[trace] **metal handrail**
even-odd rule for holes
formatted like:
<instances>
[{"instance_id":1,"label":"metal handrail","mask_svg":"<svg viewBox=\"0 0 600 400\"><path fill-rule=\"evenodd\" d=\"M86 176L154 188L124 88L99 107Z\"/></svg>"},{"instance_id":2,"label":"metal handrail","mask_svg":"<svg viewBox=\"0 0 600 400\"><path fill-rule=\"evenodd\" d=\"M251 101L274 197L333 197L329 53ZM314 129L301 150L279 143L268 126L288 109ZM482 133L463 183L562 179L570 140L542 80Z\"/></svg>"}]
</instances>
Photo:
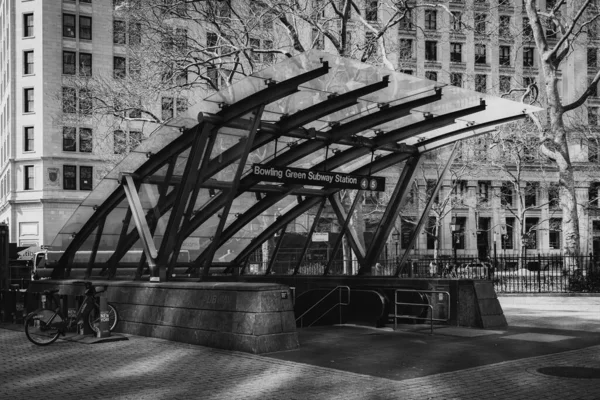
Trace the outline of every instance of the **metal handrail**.
<instances>
[{"instance_id":1,"label":"metal handrail","mask_svg":"<svg viewBox=\"0 0 600 400\"><path fill-rule=\"evenodd\" d=\"M394 330L397 330L397 318L407 318L421 320L430 320L430 334L433 334L433 321L448 322L450 318L450 295L448 291L427 290L405 289L395 289L394 306ZM439 318L433 318L434 307L432 304L412 303L398 302L397 296L398 292L403 292L425 294L429 298L426 294L445 294L447 309L447 318L443 319ZM407 305L421 307L429 307L431 312L429 318L420 317L408 315L398 315L398 305Z\"/></svg>"},{"instance_id":2,"label":"metal handrail","mask_svg":"<svg viewBox=\"0 0 600 400\"><path fill-rule=\"evenodd\" d=\"M320 316L311 323L308 327L312 326L315 323L332 310L338 306L346 306L350 304L350 296L351 290L349 286L340 285L334 288L326 294L317 302L296 319L296 323L300 319L300 327L302 327L302 318L309 312L326 299L331 294L337 290L339 290L339 297L338 302L326 311ZM342 289L346 289L348 292L347 302L342 302ZM341 322L341 307L340 309L340 324Z\"/></svg>"}]
</instances>

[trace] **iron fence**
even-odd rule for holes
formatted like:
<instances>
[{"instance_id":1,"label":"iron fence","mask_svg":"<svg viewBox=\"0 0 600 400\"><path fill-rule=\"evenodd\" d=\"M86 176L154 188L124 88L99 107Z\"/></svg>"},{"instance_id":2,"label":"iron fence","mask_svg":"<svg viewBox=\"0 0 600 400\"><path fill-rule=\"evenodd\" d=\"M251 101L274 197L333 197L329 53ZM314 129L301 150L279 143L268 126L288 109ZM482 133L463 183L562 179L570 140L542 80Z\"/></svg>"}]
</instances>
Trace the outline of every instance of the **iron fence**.
<instances>
[{"instance_id":1,"label":"iron fence","mask_svg":"<svg viewBox=\"0 0 600 400\"><path fill-rule=\"evenodd\" d=\"M435 259L431 256L420 255L409 260L400 269L400 277L466 279L488 279L493 281L497 293L505 293L600 292L600 258L595 258L591 255L587 256L578 256L546 255L539 254L532 256L505 256L490 258L484 261L477 257L442 257ZM397 272L398 264L393 260L382 260L372 268L372 275L391 276Z\"/></svg>"},{"instance_id":2,"label":"iron fence","mask_svg":"<svg viewBox=\"0 0 600 400\"><path fill-rule=\"evenodd\" d=\"M492 280L497 293L539 293L600 292L600 258L591 255L574 257L564 256L555 254L549 255L538 254L525 256L500 256L488 258L484 260L475 256L454 256L445 254L436 258L426 254L413 254L401 267L397 258L380 259L368 272L373 276L395 276L398 271L398 277L407 278L483 279ZM304 262L299 265L297 275L322 276L327 269L327 275L356 275L359 268L358 261L340 260L332 260L330 267L326 268L327 260L320 262ZM296 261L283 260L275 262L271 274L293 275ZM245 274L265 274L268 263L254 262L245 270Z\"/></svg>"}]
</instances>

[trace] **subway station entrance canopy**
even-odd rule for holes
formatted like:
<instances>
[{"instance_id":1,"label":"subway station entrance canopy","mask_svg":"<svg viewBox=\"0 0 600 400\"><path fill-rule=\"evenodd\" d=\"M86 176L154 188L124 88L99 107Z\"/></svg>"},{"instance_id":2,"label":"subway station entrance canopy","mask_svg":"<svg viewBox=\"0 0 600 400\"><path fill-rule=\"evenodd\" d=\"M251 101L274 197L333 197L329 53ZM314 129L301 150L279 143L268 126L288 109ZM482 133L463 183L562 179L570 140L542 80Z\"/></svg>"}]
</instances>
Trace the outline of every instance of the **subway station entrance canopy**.
<instances>
[{"instance_id":1,"label":"subway station entrance canopy","mask_svg":"<svg viewBox=\"0 0 600 400\"><path fill-rule=\"evenodd\" d=\"M251 273L268 274L276 272L276 261L284 258L285 237L306 238L296 245L293 257L287 256L286 274L303 274L302 263L315 261L309 257L319 240L327 240L327 257L320 257L321 274L361 274L376 263L400 213L422 154L486 132L540 110L528 105L403 74L318 51L310 51L258 72L204 99L198 119L174 119L161 126L128 155L92 191L61 230L52 244L51 253L58 254L52 278L68 278L72 267L85 267L87 277L99 271L113 276L124 265L133 263L137 278L149 271L151 280L169 280L179 267L198 277L207 277L218 266L223 273L238 267L245 271L249 263L260 266ZM367 190L385 191L379 212L370 217L371 235L361 234L349 217L356 213L358 201L343 201L340 192ZM335 268L335 260L351 258L356 268ZM431 205L427 204L417 225L422 225Z\"/></svg>"}]
</instances>

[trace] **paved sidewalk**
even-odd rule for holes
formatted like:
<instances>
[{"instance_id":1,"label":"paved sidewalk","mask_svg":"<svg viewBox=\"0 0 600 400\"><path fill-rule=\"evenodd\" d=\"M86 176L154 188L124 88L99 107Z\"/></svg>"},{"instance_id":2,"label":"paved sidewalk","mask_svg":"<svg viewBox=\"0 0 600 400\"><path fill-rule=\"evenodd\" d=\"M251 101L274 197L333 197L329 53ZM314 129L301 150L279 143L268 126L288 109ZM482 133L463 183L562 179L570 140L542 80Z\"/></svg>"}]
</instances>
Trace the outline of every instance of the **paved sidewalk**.
<instances>
[{"instance_id":1,"label":"paved sidewalk","mask_svg":"<svg viewBox=\"0 0 600 400\"><path fill-rule=\"evenodd\" d=\"M579 379L548 376L537 371L542 367L573 366L600 369L600 336L594 331L539 328L516 326L500 331L486 331L461 328L438 328L434 336L408 329L399 332L351 327L335 327L300 330L301 350L260 356L220 350L144 337L129 336L128 341L88 345L61 340L47 347L36 347L28 341L19 326L0 324L0 399L299 399L600 399L600 379ZM319 364L327 347L337 359L327 367ZM592 326L597 317L592 305L589 318L581 327ZM343 342L355 350L344 363ZM513 312L519 314L521 307L506 306L509 321ZM386 361L369 358L369 354L389 354ZM548 319L541 310L527 321ZM590 302L585 300L573 305L577 309ZM298 362L293 358L307 357L308 362ZM354 366L363 373L347 370ZM429 363L434 367L422 368Z\"/></svg>"}]
</instances>

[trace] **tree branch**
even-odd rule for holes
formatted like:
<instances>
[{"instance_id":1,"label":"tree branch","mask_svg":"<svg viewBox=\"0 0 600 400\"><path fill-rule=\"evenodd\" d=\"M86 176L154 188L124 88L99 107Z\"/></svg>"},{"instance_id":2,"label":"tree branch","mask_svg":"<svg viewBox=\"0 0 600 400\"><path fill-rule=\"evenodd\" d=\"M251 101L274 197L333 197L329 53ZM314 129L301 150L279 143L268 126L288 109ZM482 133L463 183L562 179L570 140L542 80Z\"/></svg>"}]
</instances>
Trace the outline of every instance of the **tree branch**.
<instances>
[{"instance_id":1,"label":"tree branch","mask_svg":"<svg viewBox=\"0 0 600 400\"><path fill-rule=\"evenodd\" d=\"M587 88L578 99L571 103L562 107L564 112L570 111L584 104L584 103L593 92L593 87L597 85L600 80L600 71L599 69L591 82Z\"/></svg>"}]
</instances>

